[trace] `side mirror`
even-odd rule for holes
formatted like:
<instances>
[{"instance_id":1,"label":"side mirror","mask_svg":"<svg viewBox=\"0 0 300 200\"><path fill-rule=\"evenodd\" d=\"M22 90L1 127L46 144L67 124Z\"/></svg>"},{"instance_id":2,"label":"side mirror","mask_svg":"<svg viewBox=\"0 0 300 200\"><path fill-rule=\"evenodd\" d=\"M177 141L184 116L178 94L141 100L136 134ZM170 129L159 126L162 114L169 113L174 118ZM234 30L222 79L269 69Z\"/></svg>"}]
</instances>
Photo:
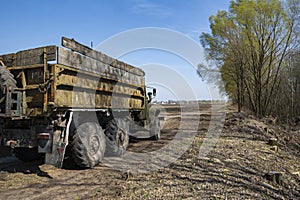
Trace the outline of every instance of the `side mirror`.
<instances>
[{"instance_id":1,"label":"side mirror","mask_svg":"<svg viewBox=\"0 0 300 200\"><path fill-rule=\"evenodd\" d=\"M148 103L150 103L151 102L153 97L151 92L148 92Z\"/></svg>"},{"instance_id":2,"label":"side mirror","mask_svg":"<svg viewBox=\"0 0 300 200\"><path fill-rule=\"evenodd\" d=\"M156 88L153 88L153 96L156 96Z\"/></svg>"}]
</instances>

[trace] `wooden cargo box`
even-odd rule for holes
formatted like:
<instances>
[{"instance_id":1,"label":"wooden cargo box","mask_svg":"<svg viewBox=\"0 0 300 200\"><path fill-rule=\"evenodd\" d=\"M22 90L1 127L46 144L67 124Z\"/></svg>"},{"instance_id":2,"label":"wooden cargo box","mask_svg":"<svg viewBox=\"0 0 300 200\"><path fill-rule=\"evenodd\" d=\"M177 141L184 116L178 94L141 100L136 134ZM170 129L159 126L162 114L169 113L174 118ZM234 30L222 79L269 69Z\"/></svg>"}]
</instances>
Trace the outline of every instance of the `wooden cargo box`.
<instances>
[{"instance_id":1,"label":"wooden cargo box","mask_svg":"<svg viewBox=\"0 0 300 200\"><path fill-rule=\"evenodd\" d=\"M20 91L22 97L20 101L21 107L21 115L28 116L36 116L49 114L52 110L63 109L109 109L132 110L144 110L146 99L144 73L141 69L137 68L82 45L73 40L66 38L62 38L62 45L70 49L54 46L49 46L26 50L11 54L2 55L3 62L13 75L17 82L17 87L16 91Z\"/></svg>"}]
</instances>

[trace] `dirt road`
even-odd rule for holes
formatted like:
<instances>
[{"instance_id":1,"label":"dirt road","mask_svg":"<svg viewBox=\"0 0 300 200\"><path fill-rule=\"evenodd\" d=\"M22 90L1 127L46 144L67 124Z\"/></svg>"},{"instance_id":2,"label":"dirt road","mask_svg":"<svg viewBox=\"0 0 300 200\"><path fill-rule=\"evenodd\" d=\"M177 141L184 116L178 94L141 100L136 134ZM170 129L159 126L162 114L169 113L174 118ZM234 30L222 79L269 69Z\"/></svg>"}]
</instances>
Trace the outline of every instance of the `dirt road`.
<instances>
[{"instance_id":1,"label":"dirt road","mask_svg":"<svg viewBox=\"0 0 300 200\"><path fill-rule=\"evenodd\" d=\"M6 166L0 164L0 199L297 199L300 195L300 176L295 172L300 171L300 156L287 146L281 147L277 153L271 150L267 143L270 132L263 133L258 131L269 125L250 117L237 115L232 111L228 111L226 122L221 135L212 151L206 157L199 157L199 149L205 138L212 118L207 106L202 106L201 111L206 110L200 116L192 109L184 109L184 114L177 106L166 107L167 118L163 128L161 141L138 140L131 143L128 151L132 153L138 153L153 152L164 148L173 141L183 139L178 137L178 130L185 134L197 133L192 139L189 148L172 163L157 170L146 173L136 173L136 171L119 171L102 164L92 169L78 170L66 161L64 169L58 169L39 162L25 163L14 161ZM283 173L283 182L280 186L265 179L264 174L269 171L278 171ZM248 126L249 122L256 126ZM196 122L198 126L194 127Z\"/></svg>"}]
</instances>

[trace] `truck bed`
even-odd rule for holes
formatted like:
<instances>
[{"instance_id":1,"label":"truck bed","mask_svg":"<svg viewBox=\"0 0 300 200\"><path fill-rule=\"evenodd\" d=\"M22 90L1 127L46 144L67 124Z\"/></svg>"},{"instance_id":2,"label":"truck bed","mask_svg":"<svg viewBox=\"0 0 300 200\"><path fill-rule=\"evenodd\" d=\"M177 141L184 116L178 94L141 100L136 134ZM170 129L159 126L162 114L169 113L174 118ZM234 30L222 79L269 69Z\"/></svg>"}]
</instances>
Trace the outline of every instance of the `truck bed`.
<instances>
[{"instance_id":1,"label":"truck bed","mask_svg":"<svg viewBox=\"0 0 300 200\"><path fill-rule=\"evenodd\" d=\"M22 98L18 98L17 103L20 115L25 116L42 116L48 114L53 110L62 109L109 109L132 110L143 110L145 100L145 87L144 72L140 69L110 57L97 51L91 49L67 38L62 38L62 45L72 50L56 46L48 46L31 49L10 54L2 55L3 61L7 68L14 76L17 82L17 91L21 94Z\"/></svg>"}]
</instances>

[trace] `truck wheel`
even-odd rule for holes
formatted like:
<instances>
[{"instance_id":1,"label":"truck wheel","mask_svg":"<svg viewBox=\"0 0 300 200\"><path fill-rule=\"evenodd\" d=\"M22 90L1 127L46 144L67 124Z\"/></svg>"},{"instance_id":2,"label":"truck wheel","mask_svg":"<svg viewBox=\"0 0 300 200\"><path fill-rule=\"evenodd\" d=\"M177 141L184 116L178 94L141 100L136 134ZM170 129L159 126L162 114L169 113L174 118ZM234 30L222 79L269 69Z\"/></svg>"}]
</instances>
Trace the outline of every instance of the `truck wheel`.
<instances>
[{"instance_id":1,"label":"truck wheel","mask_svg":"<svg viewBox=\"0 0 300 200\"><path fill-rule=\"evenodd\" d=\"M99 124L98 124L94 122L85 122L78 126L73 137L72 146L72 155L76 164L81 167L86 168L91 168L100 163L104 156L105 148L106 144L105 143L105 136L102 129Z\"/></svg>"},{"instance_id":2,"label":"truck wheel","mask_svg":"<svg viewBox=\"0 0 300 200\"><path fill-rule=\"evenodd\" d=\"M129 138L128 131L129 127L124 119L112 119L107 125L106 130L105 128L106 144L106 148L105 155L108 156L119 156L123 155L126 151L129 144Z\"/></svg>"},{"instance_id":3,"label":"truck wheel","mask_svg":"<svg viewBox=\"0 0 300 200\"><path fill-rule=\"evenodd\" d=\"M14 153L16 157L20 160L24 162L28 162L38 160L42 158L43 154L38 153L38 149L36 148L27 148L21 147L17 147L15 148L14 149Z\"/></svg>"},{"instance_id":4,"label":"truck wheel","mask_svg":"<svg viewBox=\"0 0 300 200\"><path fill-rule=\"evenodd\" d=\"M158 117L159 116L156 116L150 126L150 134L152 139L155 140L159 140L161 138L161 134L160 121Z\"/></svg>"}]
</instances>

